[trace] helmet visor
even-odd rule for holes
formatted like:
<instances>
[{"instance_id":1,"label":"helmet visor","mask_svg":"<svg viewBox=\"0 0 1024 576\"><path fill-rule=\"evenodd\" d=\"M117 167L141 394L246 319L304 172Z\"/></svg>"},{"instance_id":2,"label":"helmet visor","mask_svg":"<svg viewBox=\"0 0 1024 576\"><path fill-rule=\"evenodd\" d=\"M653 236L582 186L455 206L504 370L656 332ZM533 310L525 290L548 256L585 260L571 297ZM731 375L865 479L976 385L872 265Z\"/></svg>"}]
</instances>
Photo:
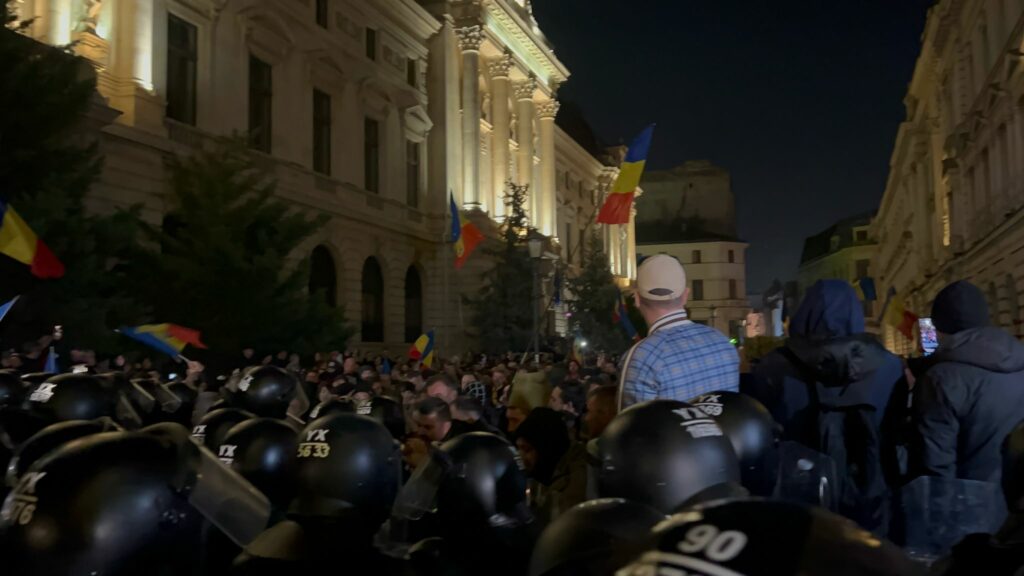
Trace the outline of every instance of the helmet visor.
<instances>
[{"instance_id":1,"label":"helmet visor","mask_svg":"<svg viewBox=\"0 0 1024 576\"><path fill-rule=\"evenodd\" d=\"M447 468L443 460L435 450L431 458L424 464L419 467L398 494L393 507L393 516L399 518L407 520L418 520L436 509L438 489L445 475Z\"/></svg>"},{"instance_id":2,"label":"helmet visor","mask_svg":"<svg viewBox=\"0 0 1024 576\"><path fill-rule=\"evenodd\" d=\"M189 502L208 520L232 540L236 545L243 547L250 543L267 527L270 516L271 508L269 500L244 478L224 464L210 451L191 438L189 439L198 446L200 455L196 483L190 495Z\"/></svg>"}]
</instances>

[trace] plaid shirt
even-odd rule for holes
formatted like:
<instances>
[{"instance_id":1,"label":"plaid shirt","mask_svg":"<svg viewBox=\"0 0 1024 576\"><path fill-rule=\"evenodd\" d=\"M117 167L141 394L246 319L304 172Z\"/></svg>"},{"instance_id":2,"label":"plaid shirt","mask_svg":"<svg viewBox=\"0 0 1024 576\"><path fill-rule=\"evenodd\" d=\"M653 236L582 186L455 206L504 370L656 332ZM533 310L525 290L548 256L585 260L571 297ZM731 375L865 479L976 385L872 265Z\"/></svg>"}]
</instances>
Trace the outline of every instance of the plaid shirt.
<instances>
[{"instance_id":1,"label":"plaid shirt","mask_svg":"<svg viewBox=\"0 0 1024 576\"><path fill-rule=\"evenodd\" d=\"M686 311L677 311L661 318L652 325L648 336L632 347L623 360L619 396L619 408L654 399L671 399L685 401L712 391L738 391L739 379L739 357L735 348L724 335L714 329L687 320Z\"/></svg>"}]
</instances>

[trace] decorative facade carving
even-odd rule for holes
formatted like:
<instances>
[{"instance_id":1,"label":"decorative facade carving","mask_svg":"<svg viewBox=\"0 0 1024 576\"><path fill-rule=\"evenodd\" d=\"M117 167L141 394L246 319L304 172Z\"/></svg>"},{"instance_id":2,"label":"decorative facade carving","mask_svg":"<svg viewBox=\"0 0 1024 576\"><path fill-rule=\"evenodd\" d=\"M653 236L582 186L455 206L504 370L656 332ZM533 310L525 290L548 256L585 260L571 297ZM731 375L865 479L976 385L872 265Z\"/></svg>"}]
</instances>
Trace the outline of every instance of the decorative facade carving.
<instances>
[{"instance_id":1,"label":"decorative facade carving","mask_svg":"<svg viewBox=\"0 0 1024 576\"><path fill-rule=\"evenodd\" d=\"M463 51L478 51L483 41L482 27L479 25L462 26L455 29L460 49Z\"/></svg>"},{"instance_id":2,"label":"decorative facade carving","mask_svg":"<svg viewBox=\"0 0 1024 576\"><path fill-rule=\"evenodd\" d=\"M557 100L552 99L543 102L538 105L537 112L538 117L543 118L554 118L559 110L560 104Z\"/></svg>"},{"instance_id":3,"label":"decorative facade carving","mask_svg":"<svg viewBox=\"0 0 1024 576\"><path fill-rule=\"evenodd\" d=\"M532 99L537 87L537 82L535 78L531 77L529 79L522 81L513 83L513 91L517 100L528 100Z\"/></svg>"},{"instance_id":4,"label":"decorative facade carving","mask_svg":"<svg viewBox=\"0 0 1024 576\"><path fill-rule=\"evenodd\" d=\"M488 66L490 75L493 78L508 78L511 70L514 64L511 55L506 52L500 57L490 62Z\"/></svg>"},{"instance_id":5,"label":"decorative facade carving","mask_svg":"<svg viewBox=\"0 0 1024 576\"><path fill-rule=\"evenodd\" d=\"M84 10L82 18L80 22L80 30L84 32L89 32L95 34L103 4L102 0L85 0L84 5Z\"/></svg>"}]
</instances>

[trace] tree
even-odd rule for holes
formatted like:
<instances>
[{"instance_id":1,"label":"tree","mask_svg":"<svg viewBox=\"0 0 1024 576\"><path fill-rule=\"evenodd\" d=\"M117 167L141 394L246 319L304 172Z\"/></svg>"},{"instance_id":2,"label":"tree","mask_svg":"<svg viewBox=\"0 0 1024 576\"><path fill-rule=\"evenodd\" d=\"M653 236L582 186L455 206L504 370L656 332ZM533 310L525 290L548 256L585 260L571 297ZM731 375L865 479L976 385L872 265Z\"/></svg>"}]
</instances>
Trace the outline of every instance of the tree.
<instances>
[{"instance_id":1,"label":"tree","mask_svg":"<svg viewBox=\"0 0 1024 576\"><path fill-rule=\"evenodd\" d=\"M568 280L568 286L572 296L570 303L570 329L573 333L582 335L588 342L591 349L616 353L624 350L629 344L628 339L622 327L614 321L613 314L616 308L620 293L610 269L607 257L604 253L602 240L596 231L592 231L588 236L585 246L581 247L581 269L579 274Z\"/></svg>"},{"instance_id":2,"label":"tree","mask_svg":"<svg viewBox=\"0 0 1024 576\"><path fill-rule=\"evenodd\" d=\"M240 140L217 142L210 150L169 160L170 208L161 227L147 226L147 234L160 247L146 258L143 290L154 305L154 318L199 329L214 355L207 361L232 357L246 346L266 351L287 350L302 353L342 347L353 331L345 323L341 309L330 307L322 296L308 294L309 256L293 261L298 247L328 221L325 214L311 219L274 197L276 182L258 167Z\"/></svg>"},{"instance_id":3,"label":"tree","mask_svg":"<svg viewBox=\"0 0 1024 576\"><path fill-rule=\"evenodd\" d=\"M88 62L74 55L68 47L56 48L39 43L21 33L27 24L16 22L12 1L0 3L0 153L1 194L66 266L66 273L60 280L39 280L32 277L26 267L0 255L0 296L4 301L17 294L23 296L3 325L6 340L21 342L47 332L53 324L63 324L70 343L111 352L121 339L110 329L140 313L141 307L126 290L126 264L137 251L137 215L131 210L105 215L87 213L84 199L100 172L101 162L95 142L96 133L89 133L83 122L95 99L95 74Z\"/></svg>"},{"instance_id":4,"label":"tree","mask_svg":"<svg viewBox=\"0 0 1024 576\"><path fill-rule=\"evenodd\" d=\"M518 352L528 350L532 340L532 306L540 304L533 301L533 270L526 243L530 231L525 208L528 186L521 186L508 182L504 199L507 216L500 229L502 242L498 248L485 247L483 251L493 259L494 265L483 275L484 285L478 297L466 299L472 311L472 323L477 333L482 351L496 355L510 350Z\"/></svg>"}]
</instances>

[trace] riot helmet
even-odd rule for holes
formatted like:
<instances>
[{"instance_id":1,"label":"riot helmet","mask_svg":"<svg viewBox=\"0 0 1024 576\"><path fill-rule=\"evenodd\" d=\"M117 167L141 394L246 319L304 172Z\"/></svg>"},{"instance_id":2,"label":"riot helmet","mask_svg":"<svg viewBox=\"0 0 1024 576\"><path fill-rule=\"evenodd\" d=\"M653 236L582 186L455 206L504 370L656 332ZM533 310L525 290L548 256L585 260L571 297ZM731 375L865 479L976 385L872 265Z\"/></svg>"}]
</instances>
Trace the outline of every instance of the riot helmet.
<instances>
[{"instance_id":1,"label":"riot helmet","mask_svg":"<svg viewBox=\"0 0 1024 576\"><path fill-rule=\"evenodd\" d=\"M235 425L228 431L218 449L217 457L249 481L268 498L276 509L285 508L294 494L297 442L296 431L288 424L280 420L268 418L254 418Z\"/></svg>"},{"instance_id":2,"label":"riot helmet","mask_svg":"<svg viewBox=\"0 0 1024 576\"><path fill-rule=\"evenodd\" d=\"M296 494L289 511L290 516L302 518L343 519L372 533L386 520L401 480L401 459L397 444L383 426L369 418L353 414L336 413L313 420L299 433L297 455Z\"/></svg>"},{"instance_id":3,"label":"riot helmet","mask_svg":"<svg viewBox=\"0 0 1024 576\"><path fill-rule=\"evenodd\" d=\"M73 440L100 433L120 430L119 426L108 418L87 421L83 420L75 420L56 423L46 427L30 437L15 451L8 465L6 473L6 482L9 487L13 488L32 464L52 451Z\"/></svg>"},{"instance_id":4,"label":"riot helmet","mask_svg":"<svg viewBox=\"0 0 1024 576\"><path fill-rule=\"evenodd\" d=\"M926 570L905 556L900 549L860 528L852 521L825 510L792 503L753 499L714 502L678 514L655 528L655 545L629 565L618 572L618 576L643 576L666 573L748 576L767 574L778 576L907 576L923 574Z\"/></svg>"},{"instance_id":5,"label":"riot helmet","mask_svg":"<svg viewBox=\"0 0 1024 576\"><path fill-rule=\"evenodd\" d=\"M765 406L753 398L737 392L715 391L690 400L689 403L711 416L729 439L739 460L742 483L753 494L766 497L771 495L775 487L778 470L778 446L780 429Z\"/></svg>"},{"instance_id":6,"label":"riot helmet","mask_svg":"<svg viewBox=\"0 0 1024 576\"><path fill-rule=\"evenodd\" d=\"M328 415L340 413L351 414L356 414L356 404L347 398L333 397L312 407L305 416L308 422Z\"/></svg>"},{"instance_id":7,"label":"riot helmet","mask_svg":"<svg viewBox=\"0 0 1024 576\"><path fill-rule=\"evenodd\" d=\"M269 365L246 368L233 378L235 391L231 398L234 405L262 417L285 418L290 403L296 395L299 384L297 377L292 373L280 367Z\"/></svg>"},{"instance_id":8,"label":"riot helmet","mask_svg":"<svg viewBox=\"0 0 1024 576\"><path fill-rule=\"evenodd\" d=\"M237 424L257 416L251 413L237 408L222 408L206 413L192 429L191 435L200 443L213 452L217 451L228 431Z\"/></svg>"},{"instance_id":9,"label":"riot helmet","mask_svg":"<svg viewBox=\"0 0 1024 576\"><path fill-rule=\"evenodd\" d=\"M369 405L369 409L368 416L385 426L389 431L394 439L401 441L405 437L406 431L406 425L404 413L401 404L390 398L381 396L377 396L372 399Z\"/></svg>"},{"instance_id":10,"label":"riot helmet","mask_svg":"<svg viewBox=\"0 0 1024 576\"><path fill-rule=\"evenodd\" d=\"M613 576L616 571L645 550L650 543L649 531L657 524L665 520L667 516L648 506L621 499L597 499L577 505L553 521L542 533L533 552L529 572L529 576Z\"/></svg>"},{"instance_id":11,"label":"riot helmet","mask_svg":"<svg viewBox=\"0 0 1024 576\"><path fill-rule=\"evenodd\" d=\"M0 409L19 406L25 394L25 385L15 372L3 370L0 373Z\"/></svg>"},{"instance_id":12,"label":"riot helmet","mask_svg":"<svg viewBox=\"0 0 1024 576\"><path fill-rule=\"evenodd\" d=\"M55 422L71 420L91 420L106 416L114 416L117 409L117 394L111 387L93 375L83 373L77 374L70 373L54 376L32 387L28 397L28 405L31 412L49 422Z\"/></svg>"},{"instance_id":13,"label":"riot helmet","mask_svg":"<svg viewBox=\"0 0 1024 576\"><path fill-rule=\"evenodd\" d=\"M601 497L623 498L649 505L664 513L671 513L683 506L711 496L712 492L739 485L740 475L738 460L728 439L714 420L697 408L684 402L669 400L654 400L630 407L612 420L598 441L599 451L598 492Z\"/></svg>"}]
</instances>

